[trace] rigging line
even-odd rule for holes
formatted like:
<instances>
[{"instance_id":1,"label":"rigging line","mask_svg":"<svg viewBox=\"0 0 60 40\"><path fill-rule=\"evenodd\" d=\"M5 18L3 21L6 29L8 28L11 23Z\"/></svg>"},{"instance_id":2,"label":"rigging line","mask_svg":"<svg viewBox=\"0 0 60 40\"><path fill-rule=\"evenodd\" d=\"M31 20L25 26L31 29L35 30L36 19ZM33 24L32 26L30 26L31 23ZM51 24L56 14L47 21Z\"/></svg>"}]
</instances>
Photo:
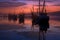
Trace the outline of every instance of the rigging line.
<instances>
[{"instance_id":1,"label":"rigging line","mask_svg":"<svg viewBox=\"0 0 60 40\"><path fill-rule=\"evenodd\" d=\"M39 1L39 14L40 12L40 0Z\"/></svg>"},{"instance_id":2,"label":"rigging line","mask_svg":"<svg viewBox=\"0 0 60 40\"><path fill-rule=\"evenodd\" d=\"M39 1L39 8L38 6L39 10L39 15L40 13L40 0ZM39 40L40 40L40 27L39 29Z\"/></svg>"},{"instance_id":3,"label":"rigging line","mask_svg":"<svg viewBox=\"0 0 60 40\"><path fill-rule=\"evenodd\" d=\"M34 10L34 6L33 4L31 9L30 7L31 12L35 11Z\"/></svg>"},{"instance_id":4,"label":"rigging line","mask_svg":"<svg viewBox=\"0 0 60 40\"><path fill-rule=\"evenodd\" d=\"M31 12L34 13L34 3L32 6Z\"/></svg>"},{"instance_id":5,"label":"rigging line","mask_svg":"<svg viewBox=\"0 0 60 40\"><path fill-rule=\"evenodd\" d=\"M43 5L42 12L44 12L44 8L46 12L45 5L46 7L45 3L45 0L43 0Z\"/></svg>"}]
</instances>

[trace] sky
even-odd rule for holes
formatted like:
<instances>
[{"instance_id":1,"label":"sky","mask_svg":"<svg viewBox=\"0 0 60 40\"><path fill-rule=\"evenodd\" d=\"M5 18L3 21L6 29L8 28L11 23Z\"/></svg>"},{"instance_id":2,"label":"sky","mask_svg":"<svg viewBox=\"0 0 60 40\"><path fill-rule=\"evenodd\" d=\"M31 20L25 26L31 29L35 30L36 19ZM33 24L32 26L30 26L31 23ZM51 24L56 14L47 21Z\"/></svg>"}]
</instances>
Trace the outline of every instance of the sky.
<instances>
[{"instance_id":1,"label":"sky","mask_svg":"<svg viewBox=\"0 0 60 40\"><path fill-rule=\"evenodd\" d=\"M34 12L36 12L38 7L37 4L38 6L38 0L0 0L0 13L18 13L25 11L23 12L27 13L31 12L33 6L34 4ZM60 11L60 0L45 0L46 2L46 8L47 12L53 12ZM43 1L44 0L40 0L41 6L43 2ZM41 7L42 9L42 6ZM4 11L5 12L3 12L3 11Z\"/></svg>"}]
</instances>

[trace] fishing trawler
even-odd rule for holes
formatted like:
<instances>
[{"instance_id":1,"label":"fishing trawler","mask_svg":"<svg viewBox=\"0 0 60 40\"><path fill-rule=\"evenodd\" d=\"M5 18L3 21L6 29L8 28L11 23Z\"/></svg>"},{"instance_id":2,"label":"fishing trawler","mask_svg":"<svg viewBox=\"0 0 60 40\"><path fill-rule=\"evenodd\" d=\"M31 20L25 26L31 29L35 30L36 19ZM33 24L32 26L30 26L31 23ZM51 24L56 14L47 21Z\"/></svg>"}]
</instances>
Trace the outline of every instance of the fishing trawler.
<instances>
[{"instance_id":1,"label":"fishing trawler","mask_svg":"<svg viewBox=\"0 0 60 40\"><path fill-rule=\"evenodd\" d=\"M17 15L15 13L15 8L14 10L14 14L10 14L9 12L8 17L8 19L9 21L14 20L12 21L17 21Z\"/></svg>"},{"instance_id":2,"label":"fishing trawler","mask_svg":"<svg viewBox=\"0 0 60 40\"><path fill-rule=\"evenodd\" d=\"M47 16L45 5L45 0L43 0L42 11L40 9L40 0L39 1L39 21L38 19L39 27L39 40L45 40L47 38L45 38L47 31L47 30L49 27L49 16ZM41 35L42 35L42 36L41 37Z\"/></svg>"},{"instance_id":3,"label":"fishing trawler","mask_svg":"<svg viewBox=\"0 0 60 40\"><path fill-rule=\"evenodd\" d=\"M24 20L25 14L23 12L19 14L18 17L19 20L19 24L23 23L24 25Z\"/></svg>"}]
</instances>

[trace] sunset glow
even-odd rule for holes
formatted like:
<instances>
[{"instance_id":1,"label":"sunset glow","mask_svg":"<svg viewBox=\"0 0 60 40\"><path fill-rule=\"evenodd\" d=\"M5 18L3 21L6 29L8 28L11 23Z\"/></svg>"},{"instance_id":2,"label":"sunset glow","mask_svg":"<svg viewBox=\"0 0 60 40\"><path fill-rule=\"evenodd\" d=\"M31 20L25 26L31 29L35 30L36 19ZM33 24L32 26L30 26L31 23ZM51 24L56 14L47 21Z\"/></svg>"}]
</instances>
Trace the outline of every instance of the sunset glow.
<instances>
[{"instance_id":1,"label":"sunset glow","mask_svg":"<svg viewBox=\"0 0 60 40\"><path fill-rule=\"evenodd\" d=\"M38 1L29 1L17 0L16 1L14 0L15 1L10 0L11 2L12 3L8 2L5 2L1 3L0 9L0 13L7 13L18 14L23 12L26 13L30 13L32 9L32 8L34 4L34 12L37 12L38 7L37 4L38 6ZM53 12L60 11L60 7L58 3L60 3L55 1L49 2L47 0L46 4L46 8L47 12ZM43 3L43 1L41 1L41 6ZM42 8L42 6L39 7ZM11 6L10 7L10 5L11 5ZM20 6L19 7L19 5L20 5ZM22 5L22 6L21 7L21 5ZM5 7L4 8L4 6L5 6ZM41 10L42 10L42 9L41 8Z\"/></svg>"},{"instance_id":2,"label":"sunset glow","mask_svg":"<svg viewBox=\"0 0 60 40\"><path fill-rule=\"evenodd\" d=\"M30 4L29 6L25 6L26 8L21 7L23 8L19 7L11 8L3 8L1 9L0 7L0 13L16 13L16 14L21 13L24 11L26 13L30 13L32 9L32 6ZM46 6L47 13L48 12L53 12L60 11L60 6ZM36 12L38 7L34 6L34 12ZM42 8L42 7L41 6L41 8ZM3 11L4 11L5 12L3 12Z\"/></svg>"}]
</instances>

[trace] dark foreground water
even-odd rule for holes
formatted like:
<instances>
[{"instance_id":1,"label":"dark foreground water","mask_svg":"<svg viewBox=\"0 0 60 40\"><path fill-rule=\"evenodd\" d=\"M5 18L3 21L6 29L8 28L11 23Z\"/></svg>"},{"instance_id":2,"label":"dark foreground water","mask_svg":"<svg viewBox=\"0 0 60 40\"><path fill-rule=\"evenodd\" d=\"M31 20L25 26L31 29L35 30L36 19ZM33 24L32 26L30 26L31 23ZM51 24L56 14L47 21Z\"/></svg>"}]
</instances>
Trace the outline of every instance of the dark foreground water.
<instances>
[{"instance_id":1,"label":"dark foreground water","mask_svg":"<svg viewBox=\"0 0 60 40\"><path fill-rule=\"evenodd\" d=\"M33 20L29 19L25 19L24 23L26 24L19 24L19 23L18 19L17 21L10 21L6 18L2 19L0 17L0 40L38 40L39 38L38 31L39 33L39 25L37 28L35 25L34 29L34 33L31 29L31 23L32 25L31 21ZM50 22L50 28L49 28L47 33L46 36L46 40L60 40L60 21L50 20L49 24Z\"/></svg>"}]
</instances>

